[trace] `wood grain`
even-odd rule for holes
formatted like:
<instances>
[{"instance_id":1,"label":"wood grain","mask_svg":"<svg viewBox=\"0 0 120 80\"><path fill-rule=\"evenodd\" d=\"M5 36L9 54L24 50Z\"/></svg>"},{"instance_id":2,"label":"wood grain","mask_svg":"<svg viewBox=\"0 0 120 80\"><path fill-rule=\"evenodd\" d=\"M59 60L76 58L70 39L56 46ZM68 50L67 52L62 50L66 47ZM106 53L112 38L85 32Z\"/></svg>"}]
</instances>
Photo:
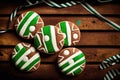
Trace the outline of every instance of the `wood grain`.
<instances>
[{"instance_id":1,"label":"wood grain","mask_svg":"<svg viewBox=\"0 0 120 80\"><path fill-rule=\"evenodd\" d=\"M106 72L111 69L119 68L120 66L120 64L116 65L113 67L109 69L104 70L100 70L99 67L98 63L96 66L96 64L90 65L92 64L87 64L85 69L83 73L77 76L73 77L66 76L62 74L59 70L57 66L57 64L41 64L41 65L38 70L32 73L25 73L20 71L13 66L13 64L9 63L1 63L0 65L0 69L3 69L1 70L0 71L0 75L2 75L1 78L4 79L10 79L14 80L18 79L16 80L23 79L27 79L34 80L39 79L37 80L42 79L42 80L46 79L44 80L48 79L51 80L49 79L62 80L60 79L65 80L67 79L72 80L97 80L95 79L99 80L103 80L103 76L104 77ZM8 77L5 77L6 76Z\"/></svg>"},{"instance_id":2,"label":"wood grain","mask_svg":"<svg viewBox=\"0 0 120 80\"><path fill-rule=\"evenodd\" d=\"M47 25L56 25L58 22L63 21L70 21L74 23L78 26L80 30L115 30L103 21L93 16L62 16L58 15L60 16L41 16L41 17L43 20L46 26ZM0 22L1 20L0 25L1 25L0 30L5 30L7 27L9 18L7 17L0 17ZM111 20L119 25L120 25L119 21L120 19L120 17L106 17ZM10 28L9 29L9 30L13 30L14 28L14 22L17 20L14 20L11 24Z\"/></svg>"},{"instance_id":3,"label":"wood grain","mask_svg":"<svg viewBox=\"0 0 120 80\"><path fill-rule=\"evenodd\" d=\"M50 7L45 4L41 4L43 5L39 5L21 10L17 13L17 16L14 20L10 27L8 32L3 34L0 34L0 73L1 79L6 80L10 79L13 80L40 80L53 80L61 80L103 80L103 79L105 75L108 70L116 69L120 69L120 64L118 64L104 70L100 70L99 67L99 63L103 61L105 59L116 54L120 53L120 33L116 31L108 25L101 20L97 18L91 14L84 8L80 5L79 4L75 6L70 7L61 9L53 8ZM66 20L74 22L79 28L81 32L81 39L77 46L71 46L77 48L83 51L86 57L87 63L85 70L83 73L77 76L73 77L66 76L62 74L59 70L57 66L57 57L58 53L57 53L53 55L46 55L42 53L40 53L41 57L41 65L38 70L32 73L25 73L18 70L13 64L11 60L11 54L13 50L14 46L20 42L27 42L33 44L33 40L24 40L23 38L19 37L17 33L16 33L13 25L15 20L21 13L25 12L28 11L36 11L43 19L45 23L45 25L54 25L56 24L60 21L62 21ZM90 3L95 9L109 19L120 25L120 4L118 3L114 3L96 4ZM4 30L6 29L9 16L14 9L19 6L23 4L25 4L24 0L14 0L8 1L10 0L3 0L5 1L0 1L0 8L1 6L0 13L0 30ZM119 76L114 80L119 80L120 76ZM77 21L81 22L79 23L81 24L77 24Z\"/></svg>"},{"instance_id":4,"label":"wood grain","mask_svg":"<svg viewBox=\"0 0 120 80\"><path fill-rule=\"evenodd\" d=\"M20 10L18 14L21 14L22 12L29 11L34 11L40 14L50 14L54 15L59 14L90 14L87 10L80 5L78 5L66 8L60 9L53 8L46 5L39 5L34 7L28 8L23 9L25 10ZM112 4L112 10L111 7L111 3L107 3L109 4L99 4L95 5L91 4L91 6L93 6L96 10L102 14L120 14L119 6L120 5L116 3ZM1 9L0 10L0 14L5 14L3 15L8 14L10 14L14 9L23 4L25 3L16 3L18 2L14 3L10 2L11 3L3 3L5 2L2 3L1 1L0 6L1 7L3 8ZM6 5L8 6L5 6Z\"/></svg>"},{"instance_id":5,"label":"wood grain","mask_svg":"<svg viewBox=\"0 0 120 80\"><path fill-rule=\"evenodd\" d=\"M119 42L120 39L119 32L96 32L98 31L93 32L89 31L91 32L84 31L86 32L81 32L81 39L79 43L78 42L77 46L91 46L89 45L94 46L98 46L96 45L102 46L106 45L111 46L120 46L120 40ZM0 45L2 45L6 46L4 45L13 46L19 43L20 42L26 42L27 41L28 43L28 40L24 40L23 38L19 37L17 33L13 31L14 32L9 32L2 34L0 34ZM31 41L29 40L30 43L34 42L33 41L32 39Z\"/></svg>"},{"instance_id":6,"label":"wood grain","mask_svg":"<svg viewBox=\"0 0 120 80\"><path fill-rule=\"evenodd\" d=\"M120 52L120 49L118 48L90 48L92 47L88 48L84 48L80 47L78 49L82 50L85 55L87 62L100 62L107 58L117 54ZM0 57L0 61L8 61L6 62L10 61L12 52L14 48L15 47L11 48L10 47L8 48L0 48L0 54L1 52ZM41 57L42 62L56 62L57 58L57 57L59 53L55 53L54 55L47 55L43 53L39 52Z\"/></svg>"}]
</instances>

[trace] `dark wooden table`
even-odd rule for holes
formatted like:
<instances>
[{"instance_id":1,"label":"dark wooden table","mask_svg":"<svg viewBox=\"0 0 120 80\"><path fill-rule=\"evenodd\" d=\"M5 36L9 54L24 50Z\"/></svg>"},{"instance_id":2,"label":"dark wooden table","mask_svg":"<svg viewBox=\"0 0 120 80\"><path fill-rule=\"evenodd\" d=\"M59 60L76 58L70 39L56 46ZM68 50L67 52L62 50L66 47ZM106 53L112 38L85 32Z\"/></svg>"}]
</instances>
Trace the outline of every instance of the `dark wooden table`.
<instances>
[{"instance_id":1,"label":"dark wooden table","mask_svg":"<svg viewBox=\"0 0 120 80\"><path fill-rule=\"evenodd\" d=\"M21 38L17 35L15 30L13 27L13 22L8 32L3 34L0 34L0 74L1 80L9 79L14 80L12 79L19 80L24 80L22 79L30 80L28 79L37 80L35 79L41 80L45 79L52 80L54 79L57 80L102 80L108 70L119 68L120 68L120 64L118 64L109 68L104 70L100 70L99 67L100 61L101 63L104 59L114 55L120 53L120 32L118 32L101 20L97 18L91 14L85 9L80 5L78 5L71 7L60 9L52 8L44 4L45 5L39 5L29 8L24 9L19 11L17 15L18 16L22 13L26 11L35 11L40 14L40 15L43 19L45 23L45 25L50 25L48 24L54 25L58 23L60 21L66 20L74 22L79 28L81 32L81 39L78 45L74 47L81 49L85 54L87 62L86 67L84 72L77 76L73 77L69 77L62 74L58 69L56 59L58 54L52 55L47 55L41 54L42 62L41 60L41 65L38 70L32 73L25 73L18 70L14 67L12 63L10 58L11 52L16 44L20 42L26 42L28 41ZM95 9L109 19L115 22L120 25L120 3L114 3L96 4L92 4L90 3ZM0 30L5 30L6 28L10 13L17 7L22 4L23 4L22 1L12 0L7 0L3 1L1 0L0 3ZM116 77L117 80L120 80L120 76ZM30 39L29 43L33 43L32 39L31 41Z\"/></svg>"}]
</instances>

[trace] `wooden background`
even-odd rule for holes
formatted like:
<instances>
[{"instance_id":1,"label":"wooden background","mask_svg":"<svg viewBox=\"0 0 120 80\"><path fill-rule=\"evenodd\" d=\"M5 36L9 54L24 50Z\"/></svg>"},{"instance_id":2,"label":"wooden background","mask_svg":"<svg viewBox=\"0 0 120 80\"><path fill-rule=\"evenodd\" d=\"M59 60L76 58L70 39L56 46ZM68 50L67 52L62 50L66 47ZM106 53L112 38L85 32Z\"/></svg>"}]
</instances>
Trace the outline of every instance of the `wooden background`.
<instances>
[{"instance_id":1,"label":"wooden background","mask_svg":"<svg viewBox=\"0 0 120 80\"><path fill-rule=\"evenodd\" d=\"M81 34L81 39L78 45L74 47L81 49L85 54L87 62L84 72L77 76L73 77L69 77L62 74L59 70L56 63L57 54L53 55L47 55L41 54L42 62L41 60L41 65L38 70L32 73L25 73L20 71L16 69L12 63L10 58L11 52L16 44L20 42L28 42L33 44L33 40L28 41L21 38L17 35L12 23L10 28L8 32L3 34L0 34L0 76L3 80L7 79L16 80L30 80L28 79L37 80L42 80L46 79L51 80L49 79L62 80L103 80L103 78L108 70L119 68L120 68L120 64L111 67L104 70L100 70L99 67L100 61L101 63L104 59L114 55L120 53L120 32L118 32L101 20L97 18L91 14L85 9L80 5L75 6L62 9L52 8L44 4L43 4L32 7L24 9L19 11L17 15L17 17L22 13L26 11L35 11L40 14L40 15L43 19L45 23L45 25L50 25L48 24L54 25L58 23L60 21L66 20L74 22L80 28ZM96 10L109 19L115 22L120 25L120 3L114 2L116 3L110 3L100 4L90 3ZM24 2L16 0L6 0L2 1L2 0L0 2L0 30L5 30L7 26L8 19L10 14L15 8L24 3ZM120 80L119 76L114 79L119 80Z\"/></svg>"}]
</instances>

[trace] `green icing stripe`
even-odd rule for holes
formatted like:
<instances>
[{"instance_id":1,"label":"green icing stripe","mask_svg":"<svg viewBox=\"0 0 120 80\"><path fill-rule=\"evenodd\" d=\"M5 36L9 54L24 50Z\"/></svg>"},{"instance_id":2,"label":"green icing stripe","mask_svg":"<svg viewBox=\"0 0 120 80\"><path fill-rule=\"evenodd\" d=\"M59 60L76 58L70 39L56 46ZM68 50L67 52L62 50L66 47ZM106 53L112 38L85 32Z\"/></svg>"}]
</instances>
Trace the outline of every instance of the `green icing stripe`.
<instances>
[{"instance_id":1,"label":"green icing stripe","mask_svg":"<svg viewBox=\"0 0 120 80\"><path fill-rule=\"evenodd\" d=\"M83 64L84 62L85 64L85 60L83 60L78 63L72 66L72 67L65 71L66 75L68 73L75 68Z\"/></svg>"},{"instance_id":2,"label":"green icing stripe","mask_svg":"<svg viewBox=\"0 0 120 80\"><path fill-rule=\"evenodd\" d=\"M26 62L22 60L22 61L17 65L20 69Z\"/></svg>"},{"instance_id":3,"label":"green icing stripe","mask_svg":"<svg viewBox=\"0 0 120 80\"><path fill-rule=\"evenodd\" d=\"M27 13L23 20L19 23L20 25L18 27L18 33L20 33L20 31L25 23L34 12L31 11Z\"/></svg>"},{"instance_id":4,"label":"green icing stripe","mask_svg":"<svg viewBox=\"0 0 120 80\"><path fill-rule=\"evenodd\" d=\"M75 62L82 58L83 56L84 58L84 54L82 53L73 58L74 62Z\"/></svg>"},{"instance_id":5,"label":"green icing stripe","mask_svg":"<svg viewBox=\"0 0 120 80\"><path fill-rule=\"evenodd\" d=\"M68 61L67 63L66 63L59 68L62 69L63 69L70 65Z\"/></svg>"},{"instance_id":6,"label":"green icing stripe","mask_svg":"<svg viewBox=\"0 0 120 80\"><path fill-rule=\"evenodd\" d=\"M34 38L34 43L37 48L41 45L38 39L39 37L38 38L39 34L37 37L37 34Z\"/></svg>"},{"instance_id":7,"label":"green icing stripe","mask_svg":"<svg viewBox=\"0 0 120 80\"><path fill-rule=\"evenodd\" d=\"M17 53L20 49L19 46L16 45L15 48L15 49Z\"/></svg>"},{"instance_id":8,"label":"green icing stripe","mask_svg":"<svg viewBox=\"0 0 120 80\"><path fill-rule=\"evenodd\" d=\"M24 46L16 55L13 59L15 62L26 52L26 48Z\"/></svg>"},{"instance_id":9,"label":"green icing stripe","mask_svg":"<svg viewBox=\"0 0 120 80\"><path fill-rule=\"evenodd\" d=\"M66 22L60 22L60 27L62 32L65 33L66 37L64 40L64 45L67 46L68 46L68 42L69 44L68 40L68 36L66 35L68 35L66 27Z\"/></svg>"},{"instance_id":10,"label":"green icing stripe","mask_svg":"<svg viewBox=\"0 0 120 80\"><path fill-rule=\"evenodd\" d=\"M28 26L24 33L24 37L25 35L29 35L30 31L30 26L32 25L36 25L37 21L38 21L39 15L35 16ZM31 14L31 16L32 16L32 15Z\"/></svg>"},{"instance_id":11,"label":"green icing stripe","mask_svg":"<svg viewBox=\"0 0 120 80\"><path fill-rule=\"evenodd\" d=\"M82 53L73 58L74 62L75 62L82 58L83 56L84 58L84 54ZM68 63L70 62L67 62L60 67L62 69L63 69L71 64Z\"/></svg>"},{"instance_id":12,"label":"green icing stripe","mask_svg":"<svg viewBox=\"0 0 120 80\"><path fill-rule=\"evenodd\" d=\"M73 72L74 74L75 75L76 75L82 72L82 70L83 69L79 68Z\"/></svg>"},{"instance_id":13,"label":"green icing stripe","mask_svg":"<svg viewBox=\"0 0 120 80\"><path fill-rule=\"evenodd\" d=\"M34 67L39 61L40 63L40 58L39 57L37 58L32 62L23 70L28 71L31 69L32 69L33 65Z\"/></svg>"},{"instance_id":14,"label":"green icing stripe","mask_svg":"<svg viewBox=\"0 0 120 80\"><path fill-rule=\"evenodd\" d=\"M49 36L49 41L45 41L45 45L47 49L48 52L51 53L55 51L53 47L51 34L51 27L50 26L47 26L43 27L43 33L45 38L46 35Z\"/></svg>"}]
</instances>

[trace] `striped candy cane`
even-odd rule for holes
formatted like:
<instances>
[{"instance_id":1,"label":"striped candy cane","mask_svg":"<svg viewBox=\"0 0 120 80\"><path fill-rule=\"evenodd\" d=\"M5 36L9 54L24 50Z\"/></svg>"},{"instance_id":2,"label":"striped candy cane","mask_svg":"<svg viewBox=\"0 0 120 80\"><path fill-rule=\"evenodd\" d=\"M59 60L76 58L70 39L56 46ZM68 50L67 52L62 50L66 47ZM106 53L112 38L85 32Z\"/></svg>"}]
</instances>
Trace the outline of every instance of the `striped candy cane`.
<instances>
[{"instance_id":1,"label":"striped candy cane","mask_svg":"<svg viewBox=\"0 0 120 80\"><path fill-rule=\"evenodd\" d=\"M114 65L118 63L120 63L120 54L116 54L118 55L115 55L106 59L101 63L99 67L101 68L99 69L103 69L102 70ZM105 76L104 79L105 80L113 80L116 76L120 75L120 69L116 69L114 70L108 71Z\"/></svg>"},{"instance_id":2,"label":"striped candy cane","mask_svg":"<svg viewBox=\"0 0 120 80\"><path fill-rule=\"evenodd\" d=\"M64 8L68 7L73 6L79 3L80 4L87 10L91 13L104 21L110 26L118 31L120 31L120 26L112 21L108 19L103 16L98 12L90 5L86 2L84 1L72 1L74 0L71 1L59 4L51 0L42 0L43 2L52 7L63 8ZM109 2L113 0L111 0L97 0L100 2ZM29 4L30 2L31 1L27 0L28 2Z\"/></svg>"},{"instance_id":3,"label":"striped candy cane","mask_svg":"<svg viewBox=\"0 0 120 80\"><path fill-rule=\"evenodd\" d=\"M34 3L33 3L28 0L26 0L29 5L24 5L17 8L11 13L10 18L8 23L8 27L7 30L0 31L0 33L2 33L7 32L10 24L13 20L17 13L20 9L33 6L38 4L43 3L47 4L49 6L59 8L64 8L72 6L79 4L80 4L87 10L91 13L104 21L109 25L118 31L120 31L120 26L117 24L106 18L99 13L91 6L87 3L86 4L85 0L81 1L75 1L77 0L73 1L73 0L63 3L59 4L54 1L50 0L45 0L37 1Z\"/></svg>"},{"instance_id":4,"label":"striped candy cane","mask_svg":"<svg viewBox=\"0 0 120 80\"><path fill-rule=\"evenodd\" d=\"M27 5L22 5L16 8L10 15L8 23L7 28L6 30L0 30L0 33L4 33L8 31L11 23L16 16L18 11L24 8L27 8L38 4L42 2L35 1L37 2L33 4L32 3Z\"/></svg>"},{"instance_id":5,"label":"striped candy cane","mask_svg":"<svg viewBox=\"0 0 120 80\"><path fill-rule=\"evenodd\" d=\"M120 69L116 69L114 70L108 71L105 76L104 79L105 80L113 80L116 76L120 75Z\"/></svg>"},{"instance_id":6,"label":"striped candy cane","mask_svg":"<svg viewBox=\"0 0 120 80\"><path fill-rule=\"evenodd\" d=\"M116 54L118 55L115 55L104 60L100 65L100 69L105 69L109 67L118 63L120 63L120 54Z\"/></svg>"}]
</instances>

